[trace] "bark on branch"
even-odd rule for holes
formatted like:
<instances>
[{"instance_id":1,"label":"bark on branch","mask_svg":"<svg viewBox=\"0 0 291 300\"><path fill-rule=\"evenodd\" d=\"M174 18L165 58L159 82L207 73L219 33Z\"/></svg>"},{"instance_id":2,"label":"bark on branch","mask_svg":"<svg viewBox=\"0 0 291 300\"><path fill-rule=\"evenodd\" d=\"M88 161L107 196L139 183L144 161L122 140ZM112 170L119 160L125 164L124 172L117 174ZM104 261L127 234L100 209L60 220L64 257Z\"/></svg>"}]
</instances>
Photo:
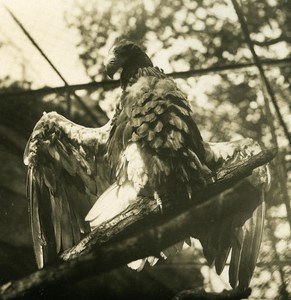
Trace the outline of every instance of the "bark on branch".
<instances>
[{"instance_id":1,"label":"bark on branch","mask_svg":"<svg viewBox=\"0 0 291 300\"><path fill-rule=\"evenodd\" d=\"M239 290L225 290L220 293L208 293L204 291L198 290L185 290L176 295L172 300L219 300L234 299L232 300L246 299L250 296L251 292L250 288L247 289L243 291Z\"/></svg>"},{"instance_id":2,"label":"bark on branch","mask_svg":"<svg viewBox=\"0 0 291 300\"><path fill-rule=\"evenodd\" d=\"M171 217L164 217L159 223L153 224L147 229L140 230L128 237L106 243L108 231L103 228L100 232L103 238L96 238L101 242L97 243L95 239L88 239L86 247L90 248L90 253L83 255L85 251L80 251L76 256L76 252L71 253L73 260L66 262L37 271L24 278L9 282L2 286L0 290L0 295L1 299L13 299L25 295L29 298L40 292L49 291L53 290L58 284L69 285L79 280L111 270L139 258L157 254L162 250L179 241L191 235L195 234L195 230L204 226L210 221L215 222L224 218L229 214L234 214L239 213L242 207L250 206L254 205L253 199L225 197L224 199L210 198L232 186L240 180L251 174L252 170L257 167L267 163L275 156L276 150L265 150L254 156L244 161L233 169L220 170L217 174L217 179L216 181L197 193L197 199L200 199L201 204L190 208L188 210ZM136 222L135 215L129 213L126 217L116 221L116 232L121 229L125 222L132 224L132 217ZM151 201L147 208L143 207L145 213L156 209L156 205L155 201ZM137 220L140 218L138 211L142 206L131 209L136 209Z\"/></svg>"}]
</instances>

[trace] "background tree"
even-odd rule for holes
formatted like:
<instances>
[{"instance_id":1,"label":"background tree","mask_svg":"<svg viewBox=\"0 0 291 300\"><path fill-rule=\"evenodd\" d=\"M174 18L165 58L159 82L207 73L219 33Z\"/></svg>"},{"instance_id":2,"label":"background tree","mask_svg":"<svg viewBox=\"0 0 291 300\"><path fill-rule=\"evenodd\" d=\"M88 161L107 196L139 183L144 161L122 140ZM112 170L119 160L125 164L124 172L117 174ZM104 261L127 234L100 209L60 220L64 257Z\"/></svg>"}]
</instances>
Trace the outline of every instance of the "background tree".
<instances>
[{"instance_id":1,"label":"background tree","mask_svg":"<svg viewBox=\"0 0 291 300\"><path fill-rule=\"evenodd\" d=\"M102 61L117 37L125 37L143 45L154 63L169 73L252 62L252 56L244 39L239 22L230 1L224 0L211 0L203 1L177 0L170 2L163 0L137 0L109 1L93 0L76 2L74 10L67 11L65 17L69 26L79 34L79 55L90 78L98 81L107 79ZM252 137L268 146L274 144L269 125L274 124L280 153L275 163L271 164L273 180L269 198L268 220L261 252L260 262L252 282L253 298L286 299L291 287L287 279L291 276L290 259L290 230L286 216L286 210L281 187L287 185L290 194L291 159L290 146L272 108L272 119L266 114L265 97L257 69L255 67L210 73L176 80L191 102L204 139L215 142L243 137ZM27 139L34 125L44 111L56 110L66 116L67 95L52 94L45 97L18 98L12 97L0 103L1 155L1 220L0 227L1 241L5 242L1 248L3 260L0 276L2 281L31 272L33 262L24 187L25 169L22 163L22 153ZM190 249L169 261L162 262L153 269L147 269L141 273L133 273L127 267L76 285L73 292L77 296L93 295L97 288L100 293L112 298L118 296L134 297L139 293L145 297L168 299L182 289L205 286L208 290L218 290L226 287L225 278L219 279L205 263L199 245L195 243L196 249ZM241 4L257 52L261 60L286 58L290 53L290 7L287 0L270 0L266 1L242 0ZM290 104L290 64L265 66L267 76L276 95L280 109L287 126L291 131ZM111 117L120 89L98 88L79 95L94 112L101 108ZM73 99L70 119L87 126L93 125L91 120ZM29 81L16 82L8 78L1 81L1 93L31 88ZM17 262L18 252L13 252L11 246L22 247L27 254ZM100 123L105 123L106 117L98 115ZM283 177L278 175L278 166ZM112 277L117 284L112 286ZM7 260L7 252L12 254ZM8 267L12 271L7 274Z\"/></svg>"},{"instance_id":2,"label":"background tree","mask_svg":"<svg viewBox=\"0 0 291 300\"><path fill-rule=\"evenodd\" d=\"M241 28L234 10L229 1L173 1L169 7L167 1L137 1L122 2L126 5L117 5L114 0L100 13L98 1L82 6L75 16L70 15L68 19L71 26L76 26L80 33L80 57L83 61L91 78L97 80L104 71L101 63L104 56L116 37L125 37L145 46L154 63L168 72L205 68L209 67L251 62L252 56L244 39ZM274 273L273 280L269 280L273 271L269 271L270 264L262 264L256 275L261 283L257 292L258 296L274 294L284 296L284 289L291 289L285 283L291 271L286 260L289 251L287 246L289 235L278 229L285 226L288 233L288 223L286 219L273 219L274 211L284 211L282 185L290 184L290 165L285 163L290 159L290 148L276 119L270 119L266 112L263 90L257 68L228 71L194 78L180 79L179 83L191 100L198 124L205 138L212 141L227 140L243 136L249 136L268 145L273 144L270 129L270 123L274 123L278 142L282 155L279 163L284 166L284 182L278 180L278 168L272 167L274 181L269 196L268 228L261 256L262 262L268 262L273 254L272 261L283 260L283 267ZM286 1L249 1L242 1L242 8L258 54L261 60L289 57L290 49L290 9ZM266 67L266 73L276 94L285 121L290 129L290 107L287 99L290 99L289 65ZM278 239L282 245L281 256L275 256ZM277 237L271 233L277 232Z\"/></svg>"}]
</instances>

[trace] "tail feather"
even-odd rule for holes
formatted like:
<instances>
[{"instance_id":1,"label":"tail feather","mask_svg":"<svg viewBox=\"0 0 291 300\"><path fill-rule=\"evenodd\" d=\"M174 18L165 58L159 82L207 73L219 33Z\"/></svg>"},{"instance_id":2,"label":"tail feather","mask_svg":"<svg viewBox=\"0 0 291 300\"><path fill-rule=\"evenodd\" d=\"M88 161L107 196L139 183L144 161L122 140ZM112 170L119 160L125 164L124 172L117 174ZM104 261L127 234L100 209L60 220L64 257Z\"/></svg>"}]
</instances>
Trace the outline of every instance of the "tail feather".
<instances>
[{"instance_id":1,"label":"tail feather","mask_svg":"<svg viewBox=\"0 0 291 300\"><path fill-rule=\"evenodd\" d=\"M215 266L216 272L219 276L221 274L226 264L227 259L229 255L231 247L229 246L219 250L219 253L215 261Z\"/></svg>"},{"instance_id":2,"label":"tail feather","mask_svg":"<svg viewBox=\"0 0 291 300\"><path fill-rule=\"evenodd\" d=\"M151 256L147 258L148 262L149 262L150 266L154 266L158 261L159 259L153 256Z\"/></svg>"},{"instance_id":3,"label":"tail feather","mask_svg":"<svg viewBox=\"0 0 291 300\"><path fill-rule=\"evenodd\" d=\"M217 236L216 235L215 231L216 232L214 227L209 227L207 231L200 233L202 234L197 236L202 246L204 256L207 261L208 265L211 266L213 265L215 260L217 248L214 246L214 241L213 237Z\"/></svg>"},{"instance_id":4,"label":"tail feather","mask_svg":"<svg viewBox=\"0 0 291 300\"><path fill-rule=\"evenodd\" d=\"M133 261L127 264L128 267L139 272L142 270L143 270L145 264L147 260L147 258L142 258L144 259L139 259L135 261Z\"/></svg>"},{"instance_id":5,"label":"tail feather","mask_svg":"<svg viewBox=\"0 0 291 300\"><path fill-rule=\"evenodd\" d=\"M254 211L252 218L248 220L245 225L249 228L246 231L246 236L244 240L241 256L239 271L239 286L244 289L248 287L254 270L259 253L261 242L262 237L264 220L265 210L265 201Z\"/></svg>"},{"instance_id":6,"label":"tail feather","mask_svg":"<svg viewBox=\"0 0 291 300\"><path fill-rule=\"evenodd\" d=\"M184 241L180 242L179 242L173 245L162 251L164 257L166 258L170 256L172 256L176 254L181 251L183 247Z\"/></svg>"},{"instance_id":7,"label":"tail feather","mask_svg":"<svg viewBox=\"0 0 291 300\"><path fill-rule=\"evenodd\" d=\"M241 227L237 227L237 218L241 218L243 216L234 216L224 220L222 223L209 227L198 236L202 246L204 255L207 261L211 267L214 263L217 274L220 275L224 268L231 249L231 256L229 272L229 282L233 288L240 287L244 289L248 287L250 281L255 267L259 252L262 236L264 223L265 209L265 188L262 186L261 203L254 211L249 219Z\"/></svg>"},{"instance_id":8,"label":"tail feather","mask_svg":"<svg viewBox=\"0 0 291 300\"><path fill-rule=\"evenodd\" d=\"M264 198L265 194L265 190L262 190L262 202L256 209L253 213L252 217L246 221L242 228L237 231L234 239L232 245L232 255L230 264L229 275L229 280L232 287L235 288L238 286L243 289L248 287L253 274L258 257L262 238L264 223L265 210L266 210Z\"/></svg>"},{"instance_id":9,"label":"tail feather","mask_svg":"<svg viewBox=\"0 0 291 300\"><path fill-rule=\"evenodd\" d=\"M222 272L224 268L231 248L231 244L230 240L231 240L230 236L230 232L229 228L231 228L231 218L230 220L226 220L215 230L216 234L217 235L212 237L214 240L217 239L217 249L215 259L215 268L218 275L220 275Z\"/></svg>"},{"instance_id":10,"label":"tail feather","mask_svg":"<svg viewBox=\"0 0 291 300\"><path fill-rule=\"evenodd\" d=\"M232 249L230 265L229 270L229 282L233 289L237 286L238 280L238 275L241 258L242 248L245 236L245 233L242 227L235 229L235 233L231 243Z\"/></svg>"},{"instance_id":11,"label":"tail feather","mask_svg":"<svg viewBox=\"0 0 291 300\"><path fill-rule=\"evenodd\" d=\"M134 270L136 270L138 272L142 271L147 261L152 268L157 262L158 262L159 258L153 256L149 256L149 257L141 259L139 259L135 261L128 263L127 266Z\"/></svg>"},{"instance_id":12,"label":"tail feather","mask_svg":"<svg viewBox=\"0 0 291 300\"><path fill-rule=\"evenodd\" d=\"M215 265L216 271L219 275L221 273L225 265L230 249L229 225L229 220L219 223L209 227L203 232L198 237L201 243L203 250L204 257L206 258L207 262L210 266Z\"/></svg>"},{"instance_id":13,"label":"tail feather","mask_svg":"<svg viewBox=\"0 0 291 300\"><path fill-rule=\"evenodd\" d=\"M151 267L152 266L153 266L158 262L159 258L152 256L147 257L142 259L139 259L135 261L128 263L128 267L139 272L140 271L143 269L147 261ZM182 251L184 244L184 242L187 244L186 241L185 241L182 241L175 244L160 252L160 256L164 259L166 259L170 256L174 255ZM189 239L187 239L187 243L188 241L189 243Z\"/></svg>"}]
</instances>

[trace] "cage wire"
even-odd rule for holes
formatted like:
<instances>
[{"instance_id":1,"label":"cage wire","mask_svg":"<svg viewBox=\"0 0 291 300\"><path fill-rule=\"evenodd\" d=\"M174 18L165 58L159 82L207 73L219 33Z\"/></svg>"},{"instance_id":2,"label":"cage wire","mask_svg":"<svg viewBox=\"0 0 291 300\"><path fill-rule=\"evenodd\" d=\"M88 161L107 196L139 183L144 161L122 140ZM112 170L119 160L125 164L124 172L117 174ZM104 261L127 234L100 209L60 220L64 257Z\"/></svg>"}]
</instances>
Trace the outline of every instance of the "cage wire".
<instances>
[{"instance_id":1,"label":"cage wire","mask_svg":"<svg viewBox=\"0 0 291 300\"><path fill-rule=\"evenodd\" d=\"M60 72L64 74L70 84L81 83L89 81L81 64L75 46L78 43L75 31L67 28L63 15L64 11L69 7L71 1L58 2L52 1L49 5L45 5L43 1L31 1L27 4L22 1L8 1L3 3L12 10L41 47L56 65L60 68ZM44 86L57 86L62 85L62 82L51 68L27 38L6 10L2 3L0 6L0 23L1 33L0 42L3 46L0 48L1 54L2 66L6 67L0 71L13 76L18 73L17 70L17 61L9 49L6 45L15 45L15 49L20 49L18 56L22 56L29 64L26 65L27 71L27 80L33 83L33 88L38 88ZM32 74L31 70L34 70Z\"/></svg>"},{"instance_id":2,"label":"cage wire","mask_svg":"<svg viewBox=\"0 0 291 300\"><path fill-rule=\"evenodd\" d=\"M68 28L64 18L64 12L68 13L74 9L75 0L63 1L52 1L48 4L43 1L8 1L4 2L20 21L64 77L70 86L82 85L67 93L74 94L77 89L75 96L82 98L83 94L77 90L88 90L89 98L99 100L96 95L100 90L96 90L94 83L86 85L90 80L79 58L77 45L79 40L78 32ZM252 299L273 299L280 294L282 298L291 293L291 259L290 230L288 223L285 204L281 204L268 212L266 228L263 239L263 246L251 286L253 290ZM1 78L9 78L23 82L30 82L30 90L41 89L45 86L50 88L62 87L64 83L11 17L3 5L0 5L0 59L1 67L0 72ZM210 76L213 83L217 74L224 72L238 76L244 73L243 80L247 79L247 67L250 72L259 74L251 61L249 66L239 68L211 68L204 70L196 70L196 73L187 72L173 73L173 77L181 77L178 81L182 88L190 93L191 86L199 85L204 86ZM212 268L204 265L201 270L205 279L206 289L210 291L218 291L229 287L227 279L227 267L221 277L217 276ZM101 81L99 88L105 87L104 94L104 100L100 101L101 110L112 114L114 106L114 101L120 92L115 88L117 84L104 81L104 85ZM212 104L207 102L206 90L200 89L199 93L194 94L191 98L200 98L200 110ZM273 56L273 64L290 64L290 57L280 51L277 57ZM269 70L273 67L268 65L268 72L264 71L267 78L272 76ZM48 90L45 94L56 93L58 90ZM283 110L289 110L288 105L286 101ZM190 266L198 262L190 261L186 263ZM1 93L1 102L5 98L5 93ZM31 91L22 91L24 96ZM291 125L288 119L286 127ZM280 223L273 221L280 218ZM75 101L69 97L67 101ZM275 115L273 108L271 113Z\"/></svg>"}]
</instances>

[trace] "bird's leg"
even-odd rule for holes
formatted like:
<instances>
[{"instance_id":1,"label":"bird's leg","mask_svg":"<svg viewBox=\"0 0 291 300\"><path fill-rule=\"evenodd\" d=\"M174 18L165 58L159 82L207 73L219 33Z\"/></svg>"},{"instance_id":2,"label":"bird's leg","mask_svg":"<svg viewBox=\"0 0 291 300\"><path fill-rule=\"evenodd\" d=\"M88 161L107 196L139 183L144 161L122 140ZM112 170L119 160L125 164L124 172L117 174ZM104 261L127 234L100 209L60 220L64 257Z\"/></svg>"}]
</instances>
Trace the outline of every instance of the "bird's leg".
<instances>
[{"instance_id":1,"label":"bird's leg","mask_svg":"<svg viewBox=\"0 0 291 300\"><path fill-rule=\"evenodd\" d=\"M162 201L158 193L155 191L154 194L154 199L156 200L157 204L160 208L161 213L163 213L162 205Z\"/></svg>"}]
</instances>

